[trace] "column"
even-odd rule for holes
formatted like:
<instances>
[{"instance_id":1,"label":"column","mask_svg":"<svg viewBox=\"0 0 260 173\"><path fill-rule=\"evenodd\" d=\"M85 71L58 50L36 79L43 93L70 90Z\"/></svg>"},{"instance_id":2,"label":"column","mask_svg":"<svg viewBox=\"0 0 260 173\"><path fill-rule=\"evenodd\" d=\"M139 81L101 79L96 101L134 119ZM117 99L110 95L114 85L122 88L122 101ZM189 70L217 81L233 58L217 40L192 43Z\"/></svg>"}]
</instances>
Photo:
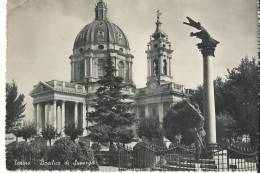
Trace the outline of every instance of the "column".
<instances>
[{"instance_id":1,"label":"column","mask_svg":"<svg viewBox=\"0 0 260 173\"><path fill-rule=\"evenodd\" d=\"M62 132L61 131L61 106L57 106L56 115L56 128L58 133Z\"/></svg>"},{"instance_id":2,"label":"column","mask_svg":"<svg viewBox=\"0 0 260 173\"><path fill-rule=\"evenodd\" d=\"M36 117L37 115L36 119L37 133L37 134L41 134L40 133L42 129L41 125L42 127L42 123L41 120L42 120L41 116L41 112L40 103L37 103L36 106L36 110L37 112Z\"/></svg>"},{"instance_id":3,"label":"column","mask_svg":"<svg viewBox=\"0 0 260 173\"><path fill-rule=\"evenodd\" d=\"M216 125L215 108L214 89L212 74L211 69L211 58L208 57L210 56L204 55L203 58L203 87L204 85L203 99L204 117L206 117L206 125L207 143L210 145L215 145L216 143Z\"/></svg>"},{"instance_id":4,"label":"column","mask_svg":"<svg viewBox=\"0 0 260 173\"><path fill-rule=\"evenodd\" d=\"M71 81L74 81L75 80L74 75L75 77L74 72L74 63L72 59L71 62Z\"/></svg>"},{"instance_id":5,"label":"column","mask_svg":"<svg viewBox=\"0 0 260 173\"><path fill-rule=\"evenodd\" d=\"M171 76L171 58L169 58L169 76Z\"/></svg>"},{"instance_id":6,"label":"column","mask_svg":"<svg viewBox=\"0 0 260 173\"><path fill-rule=\"evenodd\" d=\"M83 132L83 136L87 135L87 133L86 126L87 128L86 118L87 114L86 116L86 103L83 103L82 110L82 122Z\"/></svg>"},{"instance_id":7,"label":"column","mask_svg":"<svg viewBox=\"0 0 260 173\"><path fill-rule=\"evenodd\" d=\"M145 107L145 117L148 117L149 115L149 104L146 104Z\"/></svg>"},{"instance_id":8,"label":"column","mask_svg":"<svg viewBox=\"0 0 260 173\"><path fill-rule=\"evenodd\" d=\"M163 102L159 103L158 106L159 118L160 126L162 126L164 114L163 107Z\"/></svg>"},{"instance_id":9,"label":"column","mask_svg":"<svg viewBox=\"0 0 260 173\"><path fill-rule=\"evenodd\" d=\"M78 104L79 103L75 102L74 107L74 117L75 127L78 127Z\"/></svg>"},{"instance_id":10,"label":"column","mask_svg":"<svg viewBox=\"0 0 260 173\"><path fill-rule=\"evenodd\" d=\"M44 108L45 112L44 110L45 116L44 128L48 127L47 126L48 123L49 125L49 120L48 113L49 109L48 111L49 107L48 103L45 103Z\"/></svg>"},{"instance_id":11,"label":"column","mask_svg":"<svg viewBox=\"0 0 260 173\"><path fill-rule=\"evenodd\" d=\"M89 76L92 77L93 75L93 64L92 59L94 58L90 57L89 58L89 73L90 71Z\"/></svg>"},{"instance_id":12,"label":"column","mask_svg":"<svg viewBox=\"0 0 260 173\"><path fill-rule=\"evenodd\" d=\"M33 104L33 110L34 108L33 115L33 121L37 126L37 104ZM38 126L37 127L38 129Z\"/></svg>"},{"instance_id":13,"label":"column","mask_svg":"<svg viewBox=\"0 0 260 173\"><path fill-rule=\"evenodd\" d=\"M132 60L130 63L130 81L132 81Z\"/></svg>"},{"instance_id":14,"label":"column","mask_svg":"<svg viewBox=\"0 0 260 173\"><path fill-rule=\"evenodd\" d=\"M84 61L85 66L84 71L85 77L88 77L87 70L88 69L87 62L87 58L85 56Z\"/></svg>"},{"instance_id":15,"label":"column","mask_svg":"<svg viewBox=\"0 0 260 173\"><path fill-rule=\"evenodd\" d=\"M57 129L57 120L56 122L57 114L56 101L57 100L53 100L52 112L53 114L52 115L53 117L52 118L53 122L52 123L54 128Z\"/></svg>"},{"instance_id":16,"label":"column","mask_svg":"<svg viewBox=\"0 0 260 173\"><path fill-rule=\"evenodd\" d=\"M65 122L66 121L65 116L65 101L62 100L61 111L61 130L62 134L61 132L62 136L64 136Z\"/></svg>"}]
</instances>

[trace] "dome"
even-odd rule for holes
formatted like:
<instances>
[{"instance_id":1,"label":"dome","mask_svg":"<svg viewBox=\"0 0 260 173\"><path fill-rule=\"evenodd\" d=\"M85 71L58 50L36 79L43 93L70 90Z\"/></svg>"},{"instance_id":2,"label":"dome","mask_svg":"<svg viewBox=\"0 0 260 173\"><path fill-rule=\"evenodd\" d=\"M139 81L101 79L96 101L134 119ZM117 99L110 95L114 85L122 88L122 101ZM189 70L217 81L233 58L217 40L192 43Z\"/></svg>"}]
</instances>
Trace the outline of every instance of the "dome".
<instances>
[{"instance_id":1,"label":"dome","mask_svg":"<svg viewBox=\"0 0 260 173\"><path fill-rule=\"evenodd\" d=\"M107 7L105 3L101 0L96 4L95 13L95 20L89 24L86 25L78 34L75 40L73 49L83 48L87 46L94 45L101 45L103 46L109 44L116 45L123 48L128 49L130 49L128 41L126 36L122 30L115 24L111 22L107 19Z\"/></svg>"},{"instance_id":2,"label":"dome","mask_svg":"<svg viewBox=\"0 0 260 173\"><path fill-rule=\"evenodd\" d=\"M113 44L117 45L126 49L130 49L128 41L126 36L122 30L116 25L112 23L107 20L94 20L92 23L88 24L80 31L75 40L74 45L74 49L76 49L90 45L94 45L103 44L107 45L108 44Z\"/></svg>"}]
</instances>

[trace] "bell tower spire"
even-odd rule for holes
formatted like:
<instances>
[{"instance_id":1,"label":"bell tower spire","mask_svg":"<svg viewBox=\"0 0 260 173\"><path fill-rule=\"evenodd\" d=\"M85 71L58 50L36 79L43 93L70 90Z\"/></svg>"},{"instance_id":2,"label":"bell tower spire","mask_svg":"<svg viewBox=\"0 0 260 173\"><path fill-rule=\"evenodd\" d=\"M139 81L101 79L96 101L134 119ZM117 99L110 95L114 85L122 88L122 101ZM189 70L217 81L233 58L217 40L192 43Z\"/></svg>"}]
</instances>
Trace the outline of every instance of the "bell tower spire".
<instances>
[{"instance_id":1,"label":"bell tower spire","mask_svg":"<svg viewBox=\"0 0 260 173\"><path fill-rule=\"evenodd\" d=\"M100 1L96 4L95 11L95 20L107 20L107 7L106 3L102 0L98 0Z\"/></svg>"},{"instance_id":2,"label":"bell tower spire","mask_svg":"<svg viewBox=\"0 0 260 173\"><path fill-rule=\"evenodd\" d=\"M168 40L168 35L164 32L162 30L160 17L162 14L158 9L156 12L156 27L155 31L150 38L150 40L147 46L146 55L147 53L147 63L148 67L147 82L147 87L152 86L164 84L172 82L171 62L172 56L173 55L171 55L173 51L171 47L171 43Z\"/></svg>"},{"instance_id":3,"label":"bell tower spire","mask_svg":"<svg viewBox=\"0 0 260 173\"><path fill-rule=\"evenodd\" d=\"M159 10L155 11L157 12L157 16L156 27L156 32L160 32L161 28L161 24L162 24L160 21L160 17L162 14Z\"/></svg>"}]
</instances>

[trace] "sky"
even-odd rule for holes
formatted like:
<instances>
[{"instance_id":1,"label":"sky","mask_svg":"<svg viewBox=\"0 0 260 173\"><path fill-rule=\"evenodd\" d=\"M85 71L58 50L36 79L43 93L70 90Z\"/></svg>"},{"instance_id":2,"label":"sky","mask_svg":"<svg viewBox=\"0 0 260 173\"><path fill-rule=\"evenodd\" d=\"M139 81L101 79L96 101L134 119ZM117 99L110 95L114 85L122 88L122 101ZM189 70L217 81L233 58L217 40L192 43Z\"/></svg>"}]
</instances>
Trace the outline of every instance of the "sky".
<instances>
[{"instance_id":1,"label":"sky","mask_svg":"<svg viewBox=\"0 0 260 173\"><path fill-rule=\"evenodd\" d=\"M181 23L187 19L184 17L189 16L198 21L208 30L212 37L220 42L215 51L215 57L212 57L213 73L214 79L218 76L224 77L227 73L227 69L233 68L238 65L243 57L257 57L257 15L256 0L141 0L103 0L107 3L109 20L119 26L125 33L129 41L131 52L134 56L133 65L133 78L137 88L144 87L146 83L147 67L145 51L151 34L155 31L156 11L160 10L162 14L161 19L163 31L167 33L173 49L172 72L174 83L182 84L187 88L195 88L202 83L202 57L196 45L200 40L190 37L190 32L197 31ZM27 119L31 119L33 112L32 99L29 94L35 84L40 81L59 80L70 81L70 64L69 57L72 53L73 44L76 37L80 30L87 24L94 20L94 8L97 0L8 0L7 7L7 27L6 76L7 82L14 80L18 84L19 92L25 94L26 109L25 113Z\"/></svg>"}]
</instances>

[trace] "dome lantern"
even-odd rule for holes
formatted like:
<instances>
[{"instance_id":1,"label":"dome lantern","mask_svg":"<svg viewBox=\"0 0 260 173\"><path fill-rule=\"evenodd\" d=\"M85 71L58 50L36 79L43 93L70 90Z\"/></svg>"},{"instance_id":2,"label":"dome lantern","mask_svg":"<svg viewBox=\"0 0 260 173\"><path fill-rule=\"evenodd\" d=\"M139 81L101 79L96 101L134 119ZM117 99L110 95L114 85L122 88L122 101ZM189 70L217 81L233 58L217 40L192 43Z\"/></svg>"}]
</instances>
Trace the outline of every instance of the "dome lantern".
<instances>
[{"instance_id":1,"label":"dome lantern","mask_svg":"<svg viewBox=\"0 0 260 173\"><path fill-rule=\"evenodd\" d=\"M107 18L107 5L102 1L104 0L100 0L96 5L95 10L95 20L106 20Z\"/></svg>"}]
</instances>

